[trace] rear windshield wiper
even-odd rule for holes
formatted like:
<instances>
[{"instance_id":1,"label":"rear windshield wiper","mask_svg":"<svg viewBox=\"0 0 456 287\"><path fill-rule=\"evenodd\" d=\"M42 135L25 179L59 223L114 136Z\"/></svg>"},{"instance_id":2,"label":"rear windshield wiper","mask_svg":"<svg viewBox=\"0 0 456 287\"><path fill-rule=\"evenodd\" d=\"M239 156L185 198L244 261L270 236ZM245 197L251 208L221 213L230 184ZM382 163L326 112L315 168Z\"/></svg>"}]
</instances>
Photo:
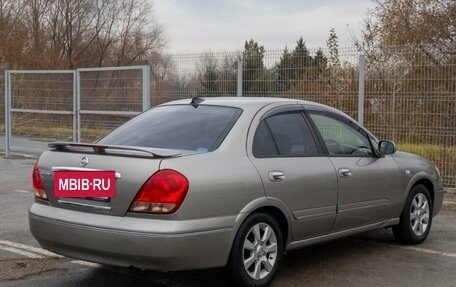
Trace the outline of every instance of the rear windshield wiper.
<instances>
[{"instance_id":1,"label":"rear windshield wiper","mask_svg":"<svg viewBox=\"0 0 456 287\"><path fill-rule=\"evenodd\" d=\"M104 145L87 143L65 142L53 142L48 144L48 147L52 149L57 151L78 152L92 152L98 154L110 154L123 155L142 156L137 154L132 154L132 152L140 152L143 156L147 155L156 158L163 158L176 157L182 155L182 152L176 150L155 148L139 147L132 146L112 145Z\"/></svg>"}]
</instances>

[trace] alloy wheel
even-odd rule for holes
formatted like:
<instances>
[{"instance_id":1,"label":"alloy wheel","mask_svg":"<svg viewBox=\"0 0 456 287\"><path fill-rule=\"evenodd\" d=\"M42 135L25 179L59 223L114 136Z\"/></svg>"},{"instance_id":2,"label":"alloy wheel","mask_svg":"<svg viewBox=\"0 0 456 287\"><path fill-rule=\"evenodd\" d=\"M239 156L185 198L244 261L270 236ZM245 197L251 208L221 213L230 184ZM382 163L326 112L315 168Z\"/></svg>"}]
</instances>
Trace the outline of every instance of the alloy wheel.
<instances>
[{"instance_id":1,"label":"alloy wheel","mask_svg":"<svg viewBox=\"0 0 456 287\"><path fill-rule=\"evenodd\" d=\"M260 280L269 275L276 263L277 255L277 237L272 227L265 223L257 223L250 229L245 238L243 246L243 261L244 267L248 275L253 279Z\"/></svg>"},{"instance_id":2,"label":"alloy wheel","mask_svg":"<svg viewBox=\"0 0 456 287\"><path fill-rule=\"evenodd\" d=\"M410 208L410 223L413 233L418 236L422 236L426 231L428 227L429 223L430 210L429 207L429 202L426 196L422 193L417 193L413 199Z\"/></svg>"}]
</instances>

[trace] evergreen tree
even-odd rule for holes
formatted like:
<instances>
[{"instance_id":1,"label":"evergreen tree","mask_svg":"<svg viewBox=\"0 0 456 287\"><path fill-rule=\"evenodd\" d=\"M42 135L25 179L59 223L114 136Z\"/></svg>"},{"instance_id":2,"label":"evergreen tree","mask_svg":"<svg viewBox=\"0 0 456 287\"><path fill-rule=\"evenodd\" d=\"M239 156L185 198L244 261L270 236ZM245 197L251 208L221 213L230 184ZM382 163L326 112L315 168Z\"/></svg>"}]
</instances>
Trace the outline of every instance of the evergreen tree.
<instances>
[{"instance_id":1,"label":"evergreen tree","mask_svg":"<svg viewBox=\"0 0 456 287\"><path fill-rule=\"evenodd\" d=\"M308 74L306 69L315 65L314 59L310 55L310 53L305 44L302 37L297 41L297 44L292 54L293 70L294 68L293 79L296 80L302 80L307 79L307 74Z\"/></svg>"},{"instance_id":2,"label":"evergreen tree","mask_svg":"<svg viewBox=\"0 0 456 287\"><path fill-rule=\"evenodd\" d=\"M245 44L243 54L243 94L263 94L266 89L264 79L266 73L263 60L265 51L264 47L259 45L257 42L252 39L250 41L246 41Z\"/></svg>"},{"instance_id":3,"label":"evergreen tree","mask_svg":"<svg viewBox=\"0 0 456 287\"><path fill-rule=\"evenodd\" d=\"M328 59L323 53L322 49L320 48L319 48L316 53L315 57L314 58L316 68L317 66L318 72L318 76L322 76L326 70L327 66Z\"/></svg>"},{"instance_id":4,"label":"evergreen tree","mask_svg":"<svg viewBox=\"0 0 456 287\"><path fill-rule=\"evenodd\" d=\"M324 76L327 67L328 59L323 53L323 52L320 48L314 57L312 57L301 36L301 38L296 42L296 46L291 53L286 47L279 62L276 66L276 88L280 91L301 91L307 85L306 80L313 80L318 78Z\"/></svg>"},{"instance_id":5,"label":"evergreen tree","mask_svg":"<svg viewBox=\"0 0 456 287\"><path fill-rule=\"evenodd\" d=\"M344 70L342 69L339 57L339 53L338 38L334 28L331 28L329 32L329 37L327 41L327 46L329 53L328 65L329 81L329 90L337 95L337 103L332 103L333 105L340 106L342 105L343 99L346 95L349 88L349 84L344 79Z\"/></svg>"},{"instance_id":6,"label":"evergreen tree","mask_svg":"<svg viewBox=\"0 0 456 287\"><path fill-rule=\"evenodd\" d=\"M218 83L217 81L219 72L218 69L218 64L217 60L213 54L204 54L200 60L200 63L198 64L199 76L201 84L202 90L203 95L218 94Z\"/></svg>"},{"instance_id":7,"label":"evergreen tree","mask_svg":"<svg viewBox=\"0 0 456 287\"><path fill-rule=\"evenodd\" d=\"M289 52L287 47L285 47L284 51L281 57L280 61L276 66L277 90L281 91L285 91L289 90L290 86L290 79L292 79L293 66L292 57L292 53Z\"/></svg>"},{"instance_id":8,"label":"evergreen tree","mask_svg":"<svg viewBox=\"0 0 456 287\"><path fill-rule=\"evenodd\" d=\"M237 94L237 61L239 60L239 56L228 54L223 57L220 63L219 68L219 82L218 86L221 96L231 96Z\"/></svg>"},{"instance_id":9,"label":"evergreen tree","mask_svg":"<svg viewBox=\"0 0 456 287\"><path fill-rule=\"evenodd\" d=\"M328 63L331 69L336 69L340 68L339 49L338 42L338 38L334 28L331 28L329 32L330 32L328 40L326 41L329 52L329 59Z\"/></svg>"}]
</instances>

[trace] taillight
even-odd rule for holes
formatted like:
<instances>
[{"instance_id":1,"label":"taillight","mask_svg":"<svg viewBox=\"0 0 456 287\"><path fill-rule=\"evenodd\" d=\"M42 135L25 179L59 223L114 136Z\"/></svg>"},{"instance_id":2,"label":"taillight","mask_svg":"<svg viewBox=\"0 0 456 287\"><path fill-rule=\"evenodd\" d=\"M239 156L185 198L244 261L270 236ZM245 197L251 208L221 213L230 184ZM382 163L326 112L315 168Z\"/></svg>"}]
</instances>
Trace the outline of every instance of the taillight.
<instances>
[{"instance_id":1,"label":"taillight","mask_svg":"<svg viewBox=\"0 0 456 287\"><path fill-rule=\"evenodd\" d=\"M41 176L38 166L38 163L36 163L34 167L32 177L33 187L33 191L36 197L46 200L48 200L47 194L45 193L44 186Z\"/></svg>"},{"instance_id":2,"label":"taillight","mask_svg":"<svg viewBox=\"0 0 456 287\"><path fill-rule=\"evenodd\" d=\"M130 208L131 212L152 213L167 214L175 212L181 205L187 193L189 185L187 178L183 175L176 171L168 169L161 170L152 175L144 184L136 196Z\"/></svg>"}]
</instances>

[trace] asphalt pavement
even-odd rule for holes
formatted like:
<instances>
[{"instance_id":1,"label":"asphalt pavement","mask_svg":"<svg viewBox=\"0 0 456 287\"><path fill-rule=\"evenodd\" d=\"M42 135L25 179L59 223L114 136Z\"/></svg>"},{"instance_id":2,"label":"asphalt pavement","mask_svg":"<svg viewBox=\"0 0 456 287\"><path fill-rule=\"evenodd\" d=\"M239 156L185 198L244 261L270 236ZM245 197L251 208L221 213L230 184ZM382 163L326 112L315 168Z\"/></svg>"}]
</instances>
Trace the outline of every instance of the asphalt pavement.
<instances>
[{"instance_id":1,"label":"asphalt pavement","mask_svg":"<svg viewBox=\"0 0 456 287\"><path fill-rule=\"evenodd\" d=\"M390 229L383 229L290 252L285 255L282 266L272 286L339 286L413 286L456 287L456 195L446 194L443 211L434 219L432 229L428 238L423 244L415 246L404 246L395 241ZM0 159L0 286L78 286L107 286L111 287L124 286L227 286L222 269L218 269L167 273L125 268L109 267L59 256L41 249L30 233L28 226L27 212L34 199L31 191L31 173L35 160L30 158Z\"/></svg>"}]
</instances>

